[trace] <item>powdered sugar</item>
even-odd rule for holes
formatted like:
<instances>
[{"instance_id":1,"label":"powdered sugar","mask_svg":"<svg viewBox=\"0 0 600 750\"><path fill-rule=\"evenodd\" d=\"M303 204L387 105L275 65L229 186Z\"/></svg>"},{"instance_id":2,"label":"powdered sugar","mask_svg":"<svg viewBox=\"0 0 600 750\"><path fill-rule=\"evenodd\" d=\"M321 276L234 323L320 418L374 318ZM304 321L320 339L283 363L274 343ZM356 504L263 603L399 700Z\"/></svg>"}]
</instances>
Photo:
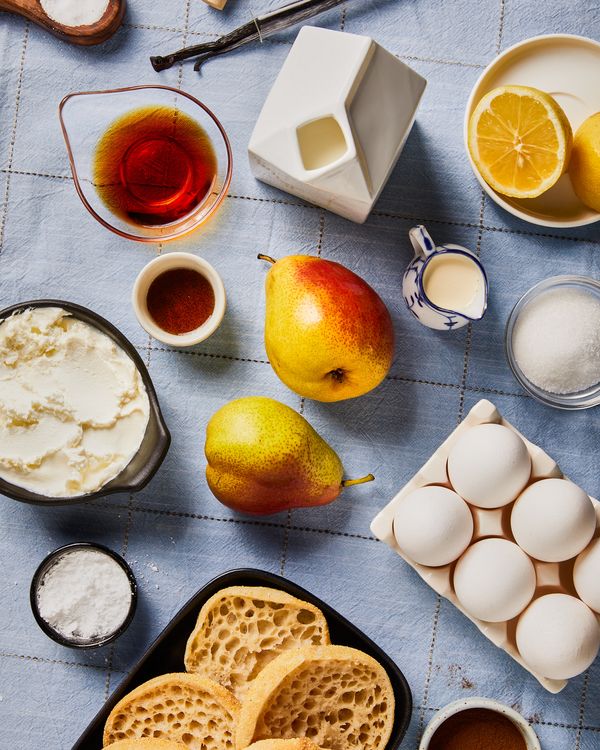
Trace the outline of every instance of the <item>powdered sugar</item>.
<instances>
[{"instance_id":1,"label":"powdered sugar","mask_svg":"<svg viewBox=\"0 0 600 750\"><path fill-rule=\"evenodd\" d=\"M94 24L102 18L108 8L109 0L41 0L41 5L46 14L53 20L64 25L76 27Z\"/></svg>"},{"instance_id":2,"label":"powdered sugar","mask_svg":"<svg viewBox=\"0 0 600 750\"><path fill-rule=\"evenodd\" d=\"M51 628L67 639L79 641L96 641L111 635L124 623L129 611L132 597L130 581L124 570L113 558L99 550L81 548L65 552L47 571L41 581L36 596L39 613Z\"/></svg>"},{"instance_id":3,"label":"powdered sugar","mask_svg":"<svg viewBox=\"0 0 600 750\"><path fill-rule=\"evenodd\" d=\"M600 300L589 292L572 288L559 288L544 292L539 297L532 300L523 308L515 325L512 340L515 359L523 374L536 386L548 392L559 394L574 393L588 389L600 382Z\"/></svg>"}]
</instances>

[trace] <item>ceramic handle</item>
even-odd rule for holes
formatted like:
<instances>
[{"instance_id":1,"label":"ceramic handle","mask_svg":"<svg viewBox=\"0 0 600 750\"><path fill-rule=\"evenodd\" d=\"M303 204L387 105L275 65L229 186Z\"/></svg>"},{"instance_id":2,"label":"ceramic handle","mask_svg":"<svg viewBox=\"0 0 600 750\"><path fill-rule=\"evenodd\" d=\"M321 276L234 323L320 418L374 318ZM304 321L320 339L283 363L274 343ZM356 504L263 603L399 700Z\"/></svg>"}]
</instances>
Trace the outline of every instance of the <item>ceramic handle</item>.
<instances>
[{"instance_id":1,"label":"ceramic handle","mask_svg":"<svg viewBox=\"0 0 600 750\"><path fill-rule=\"evenodd\" d=\"M409 236L413 247L417 255L426 258L435 252L435 245L431 237L423 224L409 229Z\"/></svg>"}]
</instances>

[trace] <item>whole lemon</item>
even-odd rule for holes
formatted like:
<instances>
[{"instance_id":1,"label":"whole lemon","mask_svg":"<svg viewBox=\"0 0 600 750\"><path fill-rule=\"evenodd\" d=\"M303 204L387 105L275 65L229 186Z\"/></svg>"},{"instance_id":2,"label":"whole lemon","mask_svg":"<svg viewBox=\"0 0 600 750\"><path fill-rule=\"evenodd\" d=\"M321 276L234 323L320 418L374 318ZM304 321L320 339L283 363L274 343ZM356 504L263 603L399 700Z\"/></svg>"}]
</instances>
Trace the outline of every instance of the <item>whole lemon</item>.
<instances>
[{"instance_id":1,"label":"whole lemon","mask_svg":"<svg viewBox=\"0 0 600 750\"><path fill-rule=\"evenodd\" d=\"M600 111L586 119L576 132L574 139L569 170L572 184L576 194L585 205L594 210L600 212Z\"/></svg>"}]
</instances>

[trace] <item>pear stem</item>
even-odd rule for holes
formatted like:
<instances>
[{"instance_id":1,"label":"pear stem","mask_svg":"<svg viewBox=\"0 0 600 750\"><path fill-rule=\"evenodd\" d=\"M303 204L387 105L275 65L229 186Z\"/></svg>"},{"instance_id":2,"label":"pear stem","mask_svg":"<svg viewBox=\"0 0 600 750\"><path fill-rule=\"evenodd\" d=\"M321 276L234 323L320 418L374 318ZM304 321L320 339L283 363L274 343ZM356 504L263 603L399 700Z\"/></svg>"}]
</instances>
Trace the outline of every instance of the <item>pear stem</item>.
<instances>
[{"instance_id":1,"label":"pear stem","mask_svg":"<svg viewBox=\"0 0 600 750\"><path fill-rule=\"evenodd\" d=\"M272 264L276 264L276 260L270 256L263 254L259 253L257 256L258 259L266 261Z\"/></svg>"},{"instance_id":2,"label":"pear stem","mask_svg":"<svg viewBox=\"0 0 600 750\"><path fill-rule=\"evenodd\" d=\"M341 484L343 488L347 487L361 484L369 482L374 481L375 478L373 474L369 473L369 474L363 477L356 479L343 480Z\"/></svg>"}]
</instances>

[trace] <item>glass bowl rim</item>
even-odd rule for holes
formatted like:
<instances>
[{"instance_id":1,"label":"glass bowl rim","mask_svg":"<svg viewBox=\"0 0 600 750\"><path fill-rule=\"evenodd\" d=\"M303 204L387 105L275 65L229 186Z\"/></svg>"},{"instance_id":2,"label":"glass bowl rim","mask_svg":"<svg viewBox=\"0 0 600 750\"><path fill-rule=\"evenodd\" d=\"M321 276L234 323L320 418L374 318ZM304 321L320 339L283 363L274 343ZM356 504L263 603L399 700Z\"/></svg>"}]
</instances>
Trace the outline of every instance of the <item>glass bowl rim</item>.
<instances>
[{"instance_id":1,"label":"glass bowl rim","mask_svg":"<svg viewBox=\"0 0 600 750\"><path fill-rule=\"evenodd\" d=\"M130 240L148 243L169 241L183 236L195 230L204 223L220 206L227 195L231 183L233 167L233 154L231 145L224 127L211 109L193 95L174 87L156 84L144 84L140 85L111 89L79 91L69 93L61 100L58 110L61 128L66 147L75 188L80 199L87 210L100 224L114 233L122 237ZM141 90L156 90L169 91L186 98L203 110L213 122L221 134L227 155L227 163L224 181L218 193L215 201L205 214L193 224L167 234L155 237L138 235L119 229L98 214L90 204L85 195L80 183L70 140L63 116L63 111L68 101L76 97L106 94L119 94Z\"/></svg>"},{"instance_id":2,"label":"glass bowl rim","mask_svg":"<svg viewBox=\"0 0 600 750\"><path fill-rule=\"evenodd\" d=\"M36 569L32 578L30 589L30 604L35 620L43 632L50 638L61 645L68 647L82 650L102 647L114 641L126 631L131 623L137 609L138 591L137 581L131 568L122 555L101 543L84 541L67 543L55 549L45 556ZM130 585L131 599L127 615L119 627L108 635L93 641L81 641L72 640L56 631L42 616L39 610L37 599L37 593L43 577L53 562L72 551L80 550L83 549L93 549L112 558L126 574Z\"/></svg>"},{"instance_id":3,"label":"glass bowl rim","mask_svg":"<svg viewBox=\"0 0 600 750\"><path fill-rule=\"evenodd\" d=\"M514 353L512 341L514 328L521 312L527 304L546 292L564 286L572 287L589 291L600 299L600 281L592 277L580 275L557 275L539 281L530 288L520 297L511 310L506 323L504 337L504 349L506 358L513 375L524 390L535 399L544 404L561 410L581 410L594 407L600 404L600 382L584 391L570 394L557 394L541 389L530 381L518 366Z\"/></svg>"}]
</instances>

